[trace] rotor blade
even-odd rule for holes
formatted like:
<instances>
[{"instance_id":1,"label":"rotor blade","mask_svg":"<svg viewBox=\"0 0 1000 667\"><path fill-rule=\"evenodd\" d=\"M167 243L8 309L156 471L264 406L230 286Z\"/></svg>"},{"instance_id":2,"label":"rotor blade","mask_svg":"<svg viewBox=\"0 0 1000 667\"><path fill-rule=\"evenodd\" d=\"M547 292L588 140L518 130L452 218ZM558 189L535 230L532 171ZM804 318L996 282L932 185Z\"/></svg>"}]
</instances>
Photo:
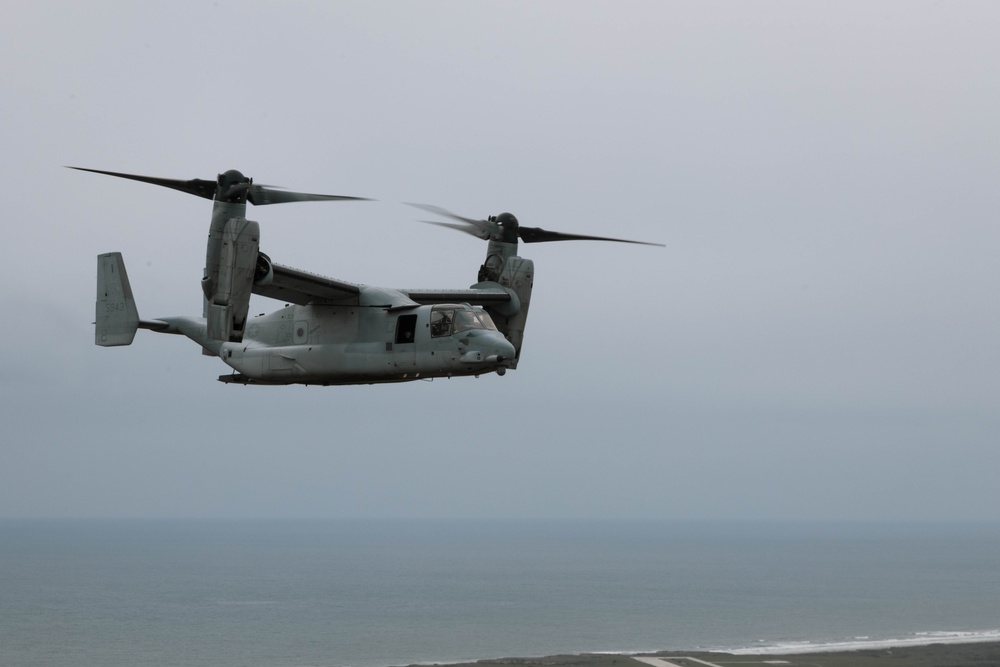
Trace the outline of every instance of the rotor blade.
<instances>
[{"instance_id":1,"label":"rotor blade","mask_svg":"<svg viewBox=\"0 0 1000 667\"><path fill-rule=\"evenodd\" d=\"M366 198L357 197L304 193L285 190L275 186L251 185L248 195L248 200L251 204L258 205L313 201L342 201L346 200L357 201L371 201Z\"/></svg>"},{"instance_id":2,"label":"rotor blade","mask_svg":"<svg viewBox=\"0 0 1000 667\"><path fill-rule=\"evenodd\" d=\"M214 199L216 188L216 182L202 179L180 180L145 176L77 167L68 167L72 169L122 178L152 184L177 190L208 199Z\"/></svg>"},{"instance_id":3,"label":"rotor blade","mask_svg":"<svg viewBox=\"0 0 1000 667\"><path fill-rule=\"evenodd\" d=\"M498 227L496 223L486 220L480 220L463 217L439 207L423 204L411 203L408 205L455 220L460 224L425 221L421 221L427 223L459 230L485 240L489 239L498 232Z\"/></svg>"},{"instance_id":4,"label":"rotor blade","mask_svg":"<svg viewBox=\"0 0 1000 667\"><path fill-rule=\"evenodd\" d=\"M520 238L526 243L557 241L580 240L590 240L616 242L654 246L661 247L666 247L665 244L638 241L615 238L573 234L563 233L550 231L535 227L535 228L520 226L518 230Z\"/></svg>"},{"instance_id":5,"label":"rotor blade","mask_svg":"<svg viewBox=\"0 0 1000 667\"><path fill-rule=\"evenodd\" d=\"M440 207L425 204L413 203L408 203L408 205L436 214L451 218L457 221L477 226L484 224L488 225L490 223L485 220L477 220L460 216Z\"/></svg>"},{"instance_id":6,"label":"rotor blade","mask_svg":"<svg viewBox=\"0 0 1000 667\"><path fill-rule=\"evenodd\" d=\"M408 205L455 220L460 224L423 221L441 226L450 227L473 235L483 239L489 239L500 235L500 225L492 220L479 220L462 217L438 206L412 203ZM535 227L517 226L518 236L526 243L577 240L592 240L646 245L660 247L667 247L663 244L615 238L554 232ZM517 220L512 220L515 225Z\"/></svg>"},{"instance_id":7,"label":"rotor blade","mask_svg":"<svg viewBox=\"0 0 1000 667\"><path fill-rule=\"evenodd\" d=\"M477 237L484 240L489 240L490 236L490 231L465 223L453 223L434 221L419 221L424 223L454 229Z\"/></svg>"}]
</instances>

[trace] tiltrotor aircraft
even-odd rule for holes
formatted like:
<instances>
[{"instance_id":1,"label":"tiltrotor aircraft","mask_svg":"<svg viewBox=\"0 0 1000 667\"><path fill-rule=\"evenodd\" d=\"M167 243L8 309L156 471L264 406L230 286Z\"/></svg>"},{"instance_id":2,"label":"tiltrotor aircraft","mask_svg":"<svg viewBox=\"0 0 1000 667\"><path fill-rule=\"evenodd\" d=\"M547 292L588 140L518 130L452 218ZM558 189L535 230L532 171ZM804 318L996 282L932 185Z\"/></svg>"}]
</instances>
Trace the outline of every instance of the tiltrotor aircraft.
<instances>
[{"instance_id":1,"label":"tiltrotor aircraft","mask_svg":"<svg viewBox=\"0 0 1000 667\"><path fill-rule=\"evenodd\" d=\"M517 257L518 238L527 243L570 240L595 240L661 245L621 239L567 234L520 226L515 217L507 212L481 220L465 218L431 206L420 207L453 221L432 223L457 229L489 241L485 262L479 270L478 281L467 290L404 290L349 283L278 264L259 250L259 224L245 218L247 202L257 205L309 201L358 200L363 198L300 193L257 184L234 169L219 175L216 181L168 179L73 167L78 170L119 177L175 189L214 201L202 285L204 296L202 317L177 316L140 320L121 252L98 255L95 342L101 346L131 345L138 328L186 336L201 346L204 355L217 356L235 371L217 378L224 383L272 385L339 385L379 383L506 372L517 367L534 279L533 261ZM251 293L276 299L287 304L276 312L248 317Z\"/></svg>"}]
</instances>

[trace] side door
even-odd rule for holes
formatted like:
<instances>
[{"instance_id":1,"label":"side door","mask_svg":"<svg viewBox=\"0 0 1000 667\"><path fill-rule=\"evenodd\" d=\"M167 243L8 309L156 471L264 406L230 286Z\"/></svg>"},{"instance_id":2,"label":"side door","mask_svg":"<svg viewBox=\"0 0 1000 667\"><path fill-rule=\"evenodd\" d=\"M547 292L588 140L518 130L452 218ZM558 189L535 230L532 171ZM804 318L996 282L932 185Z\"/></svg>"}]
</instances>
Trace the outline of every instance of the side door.
<instances>
[{"instance_id":1,"label":"side door","mask_svg":"<svg viewBox=\"0 0 1000 667\"><path fill-rule=\"evenodd\" d=\"M416 331L418 315L414 313L402 314L397 317L392 340L393 361L396 367L411 367L416 365Z\"/></svg>"}]
</instances>

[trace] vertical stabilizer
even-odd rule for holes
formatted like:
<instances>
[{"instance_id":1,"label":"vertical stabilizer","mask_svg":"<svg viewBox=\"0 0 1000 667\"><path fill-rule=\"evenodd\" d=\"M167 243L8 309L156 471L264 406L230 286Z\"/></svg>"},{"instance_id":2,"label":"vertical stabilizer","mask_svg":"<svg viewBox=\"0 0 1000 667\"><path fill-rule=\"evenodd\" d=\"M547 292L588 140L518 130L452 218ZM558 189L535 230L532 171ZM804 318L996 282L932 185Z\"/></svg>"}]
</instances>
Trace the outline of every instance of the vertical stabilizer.
<instances>
[{"instance_id":1,"label":"vertical stabilizer","mask_svg":"<svg viewBox=\"0 0 1000 667\"><path fill-rule=\"evenodd\" d=\"M95 343L100 346L122 346L131 344L139 324L139 318L121 252L98 255L95 333Z\"/></svg>"}]
</instances>

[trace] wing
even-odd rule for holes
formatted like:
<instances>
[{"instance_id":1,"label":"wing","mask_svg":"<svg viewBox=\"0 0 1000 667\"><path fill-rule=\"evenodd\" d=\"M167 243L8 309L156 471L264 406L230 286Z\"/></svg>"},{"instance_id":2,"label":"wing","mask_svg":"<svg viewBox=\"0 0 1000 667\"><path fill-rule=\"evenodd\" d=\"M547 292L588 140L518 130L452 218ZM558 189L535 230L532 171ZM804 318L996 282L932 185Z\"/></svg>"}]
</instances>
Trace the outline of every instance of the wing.
<instances>
[{"instance_id":1,"label":"wing","mask_svg":"<svg viewBox=\"0 0 1000 667\"><path fill-rule=\"evenodd\" d=\"M316 304L332 304L355 305L359 303L362 286L271 262L271 272L270 278L253 285L253 293L278 300L299 305Z\"/></svg>"},{"instance_id":2,"label":"wing","mask_svg":"<svg viewBox=\"0 0 1000 667\"><path fill-rule=\"evenodd\" d=\"M471 305L490 305L511 302L511 294L496 283L494 287L488 287L459 290L401 290L405 295L415 302L422 305L452 303L467 303Z\"/></svg>"},{"instance_id":3,"label":"wing","mask_svg":"<svg viewBox=\"0 0 1000 667\"><path fill-rule=\"evenodd\" d=\"M401 308L444 303L468 303L472 305L493 305L511 302L511 297L508 291L496 283L483 283L481 287L455 290L401 290L377 288L343 281L287 266L270 262L271 272L267 278L253 285L254 294L298 305L319 304L342 305L359 305Z\"/></svg>"}]
</instances>

